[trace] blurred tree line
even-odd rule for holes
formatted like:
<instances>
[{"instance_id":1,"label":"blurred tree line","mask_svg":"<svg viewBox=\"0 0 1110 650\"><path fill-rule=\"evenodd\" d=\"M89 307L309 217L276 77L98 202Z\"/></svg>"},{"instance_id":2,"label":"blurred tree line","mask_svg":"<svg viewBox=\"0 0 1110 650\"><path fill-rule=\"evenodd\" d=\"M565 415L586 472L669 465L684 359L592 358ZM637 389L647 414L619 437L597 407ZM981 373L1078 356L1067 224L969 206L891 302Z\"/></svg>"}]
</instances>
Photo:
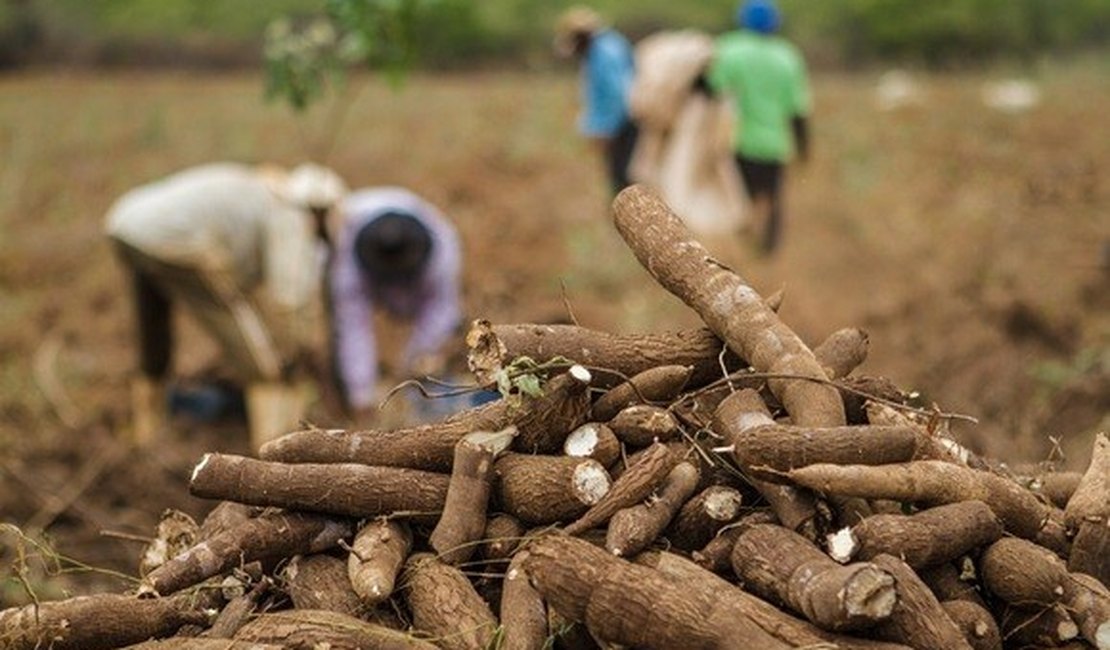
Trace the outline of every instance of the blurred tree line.
<instances>
[{"instance_id":1,"label":"blurred tree line","mask_svg":"<svg viewBox=\"0 0 1110 650\"><path fill-rule=\"evenodd\" d=\"M937 66L975 64L1000 58L1026 60L1040 54L1096 47L1110 42L1110 0L780 0L785 16L785 30L821 65L862 65L881 60ZM258 65L265 26L278 17L307 18L324 12L325 0L0 0L0 67L46 62L91 65L164 65L204 67ZM417 18L418 66L440 68L480 66L543 67L550 64L551 23L568 2L552 0L425 0L425 8ZM634 39L661 28L694 27L716 33L731 28L736 0L596 0L590 3Z\"/></svg>"}]
</instances>

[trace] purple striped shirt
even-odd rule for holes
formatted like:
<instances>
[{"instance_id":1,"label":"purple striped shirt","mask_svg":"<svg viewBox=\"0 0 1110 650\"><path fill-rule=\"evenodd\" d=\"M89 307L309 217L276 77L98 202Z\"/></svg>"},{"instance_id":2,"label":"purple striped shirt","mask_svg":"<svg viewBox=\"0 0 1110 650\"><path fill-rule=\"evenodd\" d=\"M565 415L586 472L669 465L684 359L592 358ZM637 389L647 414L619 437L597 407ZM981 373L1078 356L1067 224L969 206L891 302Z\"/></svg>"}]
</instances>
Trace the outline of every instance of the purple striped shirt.
<instances>
[{"instance_id":1,"label":"purple striped shirt","mask_svg":"<svg viewBox=\"0 0 1110 650\"><path fill-rule=\"evenodd\" d=\"M436 352L452 335L460 320L459 279L461 267L461 254L456 230L438 209L410 191L395 186L358 190L348 196L343 205L345 220L337 240L335 256L329 270L329 288L332 300L338 371L343 382L348 402L353 408L362 409L373 403L378 376L378 356L372 326L372 310L377 304L394 316L412 321L412 331L401 362L406 370L422 355ZM401 211L411 214L428 228L432 239L430 258L422 273L409 284L387 286L377 282L359 266L354 250L354 239L363 226L389 211Z\"/></svg>"}]
</instances>

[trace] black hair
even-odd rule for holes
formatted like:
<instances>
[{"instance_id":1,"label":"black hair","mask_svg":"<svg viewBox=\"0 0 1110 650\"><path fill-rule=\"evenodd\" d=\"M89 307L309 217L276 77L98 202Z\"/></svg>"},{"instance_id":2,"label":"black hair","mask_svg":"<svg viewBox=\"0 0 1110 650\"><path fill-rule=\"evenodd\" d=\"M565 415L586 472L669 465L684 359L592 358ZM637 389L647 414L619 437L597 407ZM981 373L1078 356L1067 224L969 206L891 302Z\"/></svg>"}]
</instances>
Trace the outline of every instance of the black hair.
<instances>
[{"instance_id":1,"label":"black hair","mask_svg":"<svg viewBox=\"0 0 1110 650\"><path fill-rule=\"evenodd\" d=\"M388 283L404 282L415 278L421 273L430 256L433 243L429 229L419 220L408 212L390 211L370 221L359 230L354 243L355 255L362 269L376 280Z\"/></svg>"}]
</instances>

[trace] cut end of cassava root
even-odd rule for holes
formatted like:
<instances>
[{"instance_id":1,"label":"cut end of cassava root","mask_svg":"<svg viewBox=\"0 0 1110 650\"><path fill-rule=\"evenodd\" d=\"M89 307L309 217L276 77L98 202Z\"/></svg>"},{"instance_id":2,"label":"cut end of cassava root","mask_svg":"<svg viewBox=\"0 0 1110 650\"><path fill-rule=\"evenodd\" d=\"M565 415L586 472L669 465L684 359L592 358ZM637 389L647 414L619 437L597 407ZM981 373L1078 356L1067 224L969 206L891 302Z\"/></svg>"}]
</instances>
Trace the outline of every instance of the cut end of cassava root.
<instances>
[{"instance_id":1,"label":"cut end of cassava root","mask_svg":"<svg viewBox=\"0 0 1110 650\"><path fill-rule=\"evenodd\" d=\"M704 510L709 517L717 521L728 522L737 518L742 504L742 495L736 490L720 490L707 494Z\"/></svg>"},{"instance_id":2,"label":"cut end of cassava root","mask_svg":"<svg viewBox=\"0 0 1110 650\"><path fill-rule=\"evenodd\" d=\"M897 601L897 593L893 576L875 567L864 567L859 570L845 586L843 596L846 611L850 616L865 618L869 620L882 620L890 616Z\"/></svg>"},{"instance_id":3,"label":"cut end of cassava root","mask_svg":"<svg viewBox=\"0 0 1110 650\"><path fill-rule=\"evenodd\" d=\"M829 535L827 539L828 553L833 559L842 564L848 563L855 555L858 549L858 542L850 527L845 527L834 533Z\"/></svg>"},{"instance_id":4,"label":"cut end of cassava root","mask_svg":"<svg viewBox=\"0 0 1110 650\"><path fill-rule=\"evenodd\" d=\"M609 474L598 462L581 463L573 472L573 484L574 490L580 501L586 505L593 506L609 491L611 484Z\"/></svg>"}]
</instances>

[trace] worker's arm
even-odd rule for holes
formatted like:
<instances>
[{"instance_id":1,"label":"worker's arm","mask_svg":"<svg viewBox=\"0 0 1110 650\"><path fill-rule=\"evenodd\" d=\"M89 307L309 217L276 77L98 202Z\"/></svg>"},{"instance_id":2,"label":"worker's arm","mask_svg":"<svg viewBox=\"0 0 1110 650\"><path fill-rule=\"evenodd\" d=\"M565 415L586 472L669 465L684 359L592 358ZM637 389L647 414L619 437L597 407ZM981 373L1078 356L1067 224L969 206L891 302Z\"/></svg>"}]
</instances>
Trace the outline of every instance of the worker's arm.
<instances>
[{"instance_id":1,"label":"worker's arm","mask_svg":"<svg viewBox=\"0 0 1110 650\"><path fill-rule=\"evenodd\" d=\"M796 115L792 120L792 125L798 157L802 163L808 163L810 152L810 143L808 117L801 115Z\"/></svg>"},{"instance_id":2,"label":"worker's arm","mask_svg":"<svg viewBox=\"0 0 1110 650\"><path fill-rule=\"evenodd\" d=\"M339 249L330 269L328 280L331 307L330 322L333 375L338 384L346 406L355 413L367 411L373 406L378 375L378 360L375 339L372 330L372 305L365 281L350 250Z\"/></svg>"}]
</instances>

